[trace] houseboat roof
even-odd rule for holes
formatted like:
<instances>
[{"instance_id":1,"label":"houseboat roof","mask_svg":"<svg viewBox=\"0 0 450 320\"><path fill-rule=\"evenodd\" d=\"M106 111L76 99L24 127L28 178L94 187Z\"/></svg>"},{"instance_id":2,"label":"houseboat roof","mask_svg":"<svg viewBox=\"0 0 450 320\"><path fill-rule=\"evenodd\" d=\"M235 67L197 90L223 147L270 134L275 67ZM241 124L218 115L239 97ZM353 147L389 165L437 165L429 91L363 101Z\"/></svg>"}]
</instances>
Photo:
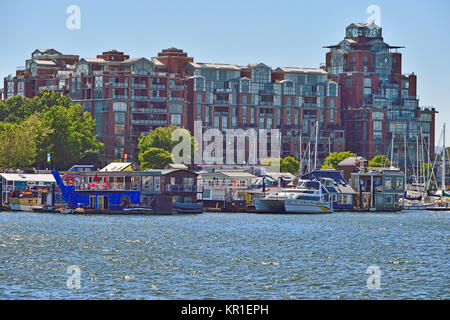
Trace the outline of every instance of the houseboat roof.
<instances>
[{"instance_id":1,"label":"houseboat roof","mask_svg":"<svg viewBox=\"0 0 450 320\"><path fill-rule=\"evenodd\" d=\"M54 183L56 182L52 174L36 174L6 173L1 173L0 176L7 181L16 181L35 182L37 181L42 182L47 182Z\"/></svg>"},{"instance_id":2,"label":"houseboat roof","mask_svg":"<svg viewBox=\"0 0 450 320\"><path fill-rule=\"evenodd\" d=\"M98 171L103 172L110 172L123 171L127 169L131 169L132 162L114 162L109 164L100 170Z\"/></svg>"}]
</instances>

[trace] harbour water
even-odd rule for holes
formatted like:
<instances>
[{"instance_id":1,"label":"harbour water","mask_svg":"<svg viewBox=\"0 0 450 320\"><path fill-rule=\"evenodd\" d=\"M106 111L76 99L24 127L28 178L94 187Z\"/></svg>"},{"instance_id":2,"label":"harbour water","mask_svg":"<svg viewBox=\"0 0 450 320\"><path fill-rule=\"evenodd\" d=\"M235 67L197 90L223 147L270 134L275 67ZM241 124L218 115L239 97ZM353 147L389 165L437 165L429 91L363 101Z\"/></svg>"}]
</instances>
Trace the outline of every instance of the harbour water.
<instances>
[{"instance_id":1,"label":"harbour water","mask_svg":"<svg viewBox=\"0 0 450 320\"><path fill-rule=\"evenodd\" d=\"M450 299L449 212L410 211L401 213L336 213L329 215L273 215L212 213L182 216L81 216L57 214L10 212L0 212L0 299ZM68 266L79 266L80 272L80 289L67 289ZM369 289L367 285L369 265L380 269L379 288Z\"/></svg>"}]
</instances>

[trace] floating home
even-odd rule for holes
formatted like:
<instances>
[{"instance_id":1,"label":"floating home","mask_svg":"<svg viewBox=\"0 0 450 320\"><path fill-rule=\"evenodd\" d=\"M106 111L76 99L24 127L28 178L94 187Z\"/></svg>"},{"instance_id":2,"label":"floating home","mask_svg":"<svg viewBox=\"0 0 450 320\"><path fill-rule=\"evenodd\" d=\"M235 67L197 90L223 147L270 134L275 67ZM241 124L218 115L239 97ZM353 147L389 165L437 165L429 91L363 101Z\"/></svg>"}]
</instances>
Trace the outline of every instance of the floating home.
<instances>
[{"instance_id":1,"label":"floating home","mask_svg":"<svg viewBox=\"0 0 450 320\"><path fill-rule=\"evenodd\" d=\"M309 173L302 175L301 179L320 181L322 184L323 192L328 195L327 200L331 201L333 210L338 211L349 211L353 210L356 193L349 183L345 180L343 176L341 171L329 169L330 170L315 170Z\"/></svg>"},{"instance_id":2,"label":"floating home","mask_svg":"<svg viewBox=\"0 0 450 320\"><path fill-rule=\"evenodd\" d=\"M252 182L258 177L243 170L221 170L208 173L200 173L200 184L203 190L201 197L203 204L205 210L226 211L245 211L249 202L251 202L251 195L247 190L252 186Z\"/></svg>"},{"instance_id":3,"label":"floating home","mask_svg":"<svg viewBox=\"0 0 450 320\"><path fill-rule=\"evenodd\" d=\"M77 178L67 177L68 173L60 178L58 173L54 172L55 178L63 193L71 209L80 208L88 208L97 212L120 212L129 209L146 208L153 209L155 213L162 214L187 213L202 213L202 204L197 201L197 174L193 171L173 169L155 169L144 171L105 171L80 172ZM75 182L69 185L64 185L63 180Z\"/></svg>"},{"instance_id":4,"label":"floating home","mask_svg":"<svg viewBox=\"0 0 450 320\"><path fill-rule=\"evenodd\" d=\"M399 199L405 192L404 173L398 169L393 167L388 168L366 168L351 174L351 185L356 192L355 201L355 209L377 211L401 211L402 209Z\"/></svg>"}]
</instances>

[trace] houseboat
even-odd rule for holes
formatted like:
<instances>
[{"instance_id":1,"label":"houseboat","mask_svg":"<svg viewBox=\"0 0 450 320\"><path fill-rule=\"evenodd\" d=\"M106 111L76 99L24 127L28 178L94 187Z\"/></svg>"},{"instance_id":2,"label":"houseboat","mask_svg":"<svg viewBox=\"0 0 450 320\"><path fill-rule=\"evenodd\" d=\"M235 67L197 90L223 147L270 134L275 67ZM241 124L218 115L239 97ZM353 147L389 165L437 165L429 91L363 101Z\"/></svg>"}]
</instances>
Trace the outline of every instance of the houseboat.
<instances>
[{"instance_id":1,"label":"houseboat","mask_svg":"<svg viewBox=\"0 0 450 320\"><path fill-rule=\"evenodd\" d=\"M355 200L355 209L359 211L402 211L402 206L398 198L404 195L405 189L404 173L397 168L393 167L385 168L379 167L381 168L365 168L351 174L351 184L356 193Z\"/></svg>"},{"instance_id":2,"label":"houseboat","mask_svg":"<svg viewBox=\"0 0 450 320\"><path fill-rule=\"evenodd\" d=\"M245 211L250 201L248 190L252 185L253 181L258 177L243 170L236 170L223 170L211 172L201 172L199 182L203 191L201 197L205 211L224 211L228 212Z\"/></svg>"},{"instance_id":3,"label":"houseboat","mask_svg":"<svg viewBox=\"0 0 450 320\"><path fill-rule=\"evenodd\" d=\"M60 194L54 189L55 181L51 173L0 173L1 195L1 200L2 206L13 211L51 211L56 202L60 203Z\"/></svg>"},{"instance_id":4,"label":"houseboat","mask_svg":"<svg viewBox=\"0 0 450 320\"><path fill-rule=\"evenodd\" d=\"M311 172L302 175L300 179L305 179L309 180L320 181L322 185L325 196L325 200L330 201L332 205L334 211L349 211L353 210L354 206L354 201L356 193L351 186L345 179L342 171L338 170L330 169L323 169L319 170L314 170Z\"/></svg>"},{"instance_id":5,"label":"houseboat","mask_svg":"<svg viewBox=\"0 0 450 320\"><path fill-rule=\"evenodd\" d=\"M142 214L180 214L187 213L191 214L203 212L202 204L197 201L197 174L188 170L166 169L154 169L145 171L107 171L79 172L79 180L72 185L65 185L58 172L52 171L55 179L62 192L63 196L68 203L69 208L82 213Z\"/></svg>"}]
</instances>

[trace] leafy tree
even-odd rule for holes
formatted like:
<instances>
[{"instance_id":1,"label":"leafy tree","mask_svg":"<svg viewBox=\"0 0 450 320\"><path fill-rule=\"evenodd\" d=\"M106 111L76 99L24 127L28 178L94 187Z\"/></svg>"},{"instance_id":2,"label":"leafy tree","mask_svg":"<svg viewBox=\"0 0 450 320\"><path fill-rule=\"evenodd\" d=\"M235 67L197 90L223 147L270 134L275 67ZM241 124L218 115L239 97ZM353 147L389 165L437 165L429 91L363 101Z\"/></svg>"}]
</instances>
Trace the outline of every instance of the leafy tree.
<instances>
[{"instance_id":1,"label":"leafy tree","mask_svg":"<svg viewBox=\"0 0 450 320\"><path fill-rule=\"evenodd\" d=\"M72 101L69 96L63 96L57 92L47 90L39 91L38 95L32 98L25 98L19 95L10 98L0 102L0 121L11 122L19 122L36 113L42 114L49 110L52 107L56 105L62 106L68 108L73 105Z\"/></svg>"},{"instance_id":2,"label":"leafy tree","mask_svg":"<svg viewBox=\"0 0 450 320\"><path fill-rule=\"evenodd\" d=\"M349 151L344 151L346 152L334 152L329 155L331 156L327 156L321 168L322 169L338 169L338 164L345 159L349 157L353 157L357 156L353 153ZM330 157L331 159L331 167L330 164Z\"/></svg>"},{"instance_id":3,"label":"leafy tree","mask_svg":"<svg viewBox=\"0 0 450 320\"><path fill-rule=\"evenodd\" d=\"M373 158L373 159L369 161L368 166L371 167L388 167L391 165L391 161L387 157L386 155L378 155Z\"/></svg>"},{"instance_id":4,"label":"leafy tree","mask_svg":"<svg viewBox=\"0 0 450 320\"><path fill-rule=\"evenodd\" d=\"M16 168L31 167L34 163L39 149L39 145L42 141L51 131L50 129L46 128L37 116L33 115L26 120L20 123L0 123L0 167L7 168Z\"/></svg>"},{"instance_id":5,"label":"leafy tree","mask_svg":"<svg viewBox=\"0 0 450 320\"><path fill-rule=\"evenodd\" d=\"M281 160L280 167L281 172L289 172L295 175L298 171L299 170L300 162L298 161L294 158L290 156L287 156Z\"/></svg>"},{"instance_id":6,"label":"leafy tree","mask_svg":"<svg viewBox=\"0 0 450 320\"><path fill-rule=\"evenodd\" d=\"M141 164L141 167L143 170L148 169L158 169L166 167L168 164L172 163L172 157L171 153L163 149L159 148L149 148L144 151L139 153L139 160Z\"/></svg>"},{"instance_id":7,"label":"leafy tree","mask_svg":"<svg viewBox=\"0 0 450 320\"><path fill-rule=\"evenodd\" d=\"M141 163L141 167L144 169L149 168L164 168L167 164L172 163L172 157L170 162L166 162L169 160L166 157L167 154L171 155L176 145L178 145L182 140L182 138L176 141L172 141L172 135L175 130L179 129L190 138L191 144L191 156L193 156L197 143L195 139L188 130L180 128L176 126L172 126L168 127L159 127L151 131L148 135L144 136L142 135L138 140L138 148L139 152L138 157ZM186 156L185 160L183 158L184 163L190 163L191 157ZM158 157L153 160L148 156L153 155ZM159 153L154 150L148 151L151 149L159 149ZM167 153L161 152L161 150L167 152Z\"/></svg>"},{"instance_id":8,"label":"leafy tree","mask_svg":"<svg viewBox=\"0 0 450 320\"><path fill-rule=\"evenodd\" d=\"M57 169L62 170L77 162L89 153L95 152L99 152L104 145L96 139L96 135L94 134L95 122L90 113L86 112L82 114L80 105L75 105L67 108L63 106L54 106L42 115L42 121L44 125L53 131L42 141L42 151L38 156L38 164L45 165L45 157L47 152L52 152L52 166Z\"/></svg>"}]
</instances>

